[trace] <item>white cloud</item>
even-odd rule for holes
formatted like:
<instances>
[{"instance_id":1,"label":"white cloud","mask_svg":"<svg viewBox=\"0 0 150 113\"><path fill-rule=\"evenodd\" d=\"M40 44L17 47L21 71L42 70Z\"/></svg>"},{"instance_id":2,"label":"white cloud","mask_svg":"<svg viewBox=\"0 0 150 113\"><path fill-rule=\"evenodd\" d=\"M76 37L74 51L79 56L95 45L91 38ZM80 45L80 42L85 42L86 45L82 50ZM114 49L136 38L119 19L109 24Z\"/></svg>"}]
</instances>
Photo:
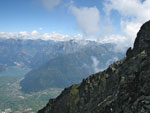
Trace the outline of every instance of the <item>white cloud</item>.
<instances>
[{"instance_id":1,"label":"white cloud","mask_svg":"<svg viewBox=\"0 0 150 113\"><path fill-rule=\"evenodd\" d=\"M115 57L110 59L106 62L106 66L108 66L114 62L115 62L120 59L117 58L119 57Z\"/></svg>"},{"instance_id":2,"label":"white cloud","mask_svg":"<svg viewBox=\"0 0 150 113\"><path fill-rule=\"evenodd\" d=\"M49 10L51 10L55 7L61 3L61 0L41 0L43 3L44 7L48 9Z\"/></svg>"},{"instance_id":3,"label":"white cloud","mask_svg":"<svg viewBox=\"0 0 150 113\"><path fill-rule=\"evenodd\" d=\"M121 25L122 31L124 34L125 35L128 37L132 38L134 40L138 31L139 31L142 24L142 23L130 21L131 22L127 21L121 21Z\"/></svg>"},{"instance_id":4,"label":"white cloud","mask_svg":"<svg viewBox=\"0 0 150 113\"><path fill-rule=\"evenodd\" d=\"M84 7L78 8L74 6L71 6L70 8L72 12L76 18L77 23L80 29L86 34L91 34L95 33L99 31L99 25L100 15L99 10L95 7L87 8L89 7Z\"/></svg>"},{"instance_id":5,"label":"white cloud","mask_svg":"<svg viewBox=\"0 0 150 113\"><path fill-rule=\"evenodd\" d=\"M106 36L101 40L99 41L102 43L114 43L116 45L114 49L114 51L119 52L125 52L128 47L132 47L136 37L137 33L139 30L142 24L137 22L121 21L122 34L119 34L115 35L117 34Z\"/></svg>"},{"instance_id":6,"label":"white cloud","mask_svg":"<svg viewBox=\"0 0 150 113\"><path fill-rule=\"evenodd\" d=\"M34 30L33 30L31 34L34 35L38 35L38 31Z\"/></svg>"},{"instance_id":7,"label":"white cloud","mask_svg":"<svg viewBox=\"0 0 150 113\"><path fill-rule=\"evenodd\" d=\"M150 0L146 0L142 2L141 0L106 0L104 4L104 9L108 17L112 14L112 10L114 10L118 12L121 16L120 27L121 25L121 33L117 35L113 35L107 36L101 41L106 42L111 42L116 44L117 45L115 49L116 51L121 50L123 50L127 48L128 47L132 46L136 37L137 33L144 22L148 21L150 18Z\"/></svg>"},{"instance_id":8,"label":"white cloud","mask_svg":"<svg viewBox=\"0 0 150 113\"><path fill-rule=\"evenodd\" d=\"M95 56L92 56L91 58L93 63L92 66L94 70L95 73L99 72L101 69L99 67L99 62Z\"/></svg>"},{"instance_id":9,"label":"white cloud","mask_svg":"<svg viewBox=\"0 0 150 113\"><path fill-rule=\"evenodd\" d=\"M142 24L137 22L122 21L120 22L121 26L122 33L120 34L115 34L107 35L100 39L99 40L100 43L113 43L117 46L114 47L114 51L117 52L123 52L123 54L126 50L127 49L130 47L132 47L136 37L137 33L139 30Z\"/></svg>"},{"instance_id":10,"label":"white cloud","mask_svg":"<svg viewBox=\"0 0 150 113\"><path fill-rule=\"evenodd\" d=\"M28 34L28 32L27 31L23 31L18 33L23 36L27 36Z\"/></svg>"},{"instance_id":11,"label":"white cloud","mask_svg":"<svg viewBox=\"0 0 150 113\"><path fill-rule=\"evenodd\" d=\"M140 0L107 0L104 5L105 5L105 8L104 8L108 15L112 10L115 10L119 12L122 16L126 16L132 18L130 17L137 18L135 19L141 22L144 22L148 20L149 18L150 20L150 0L146 0L143 2Z\"/></svg>"},{"instance_id":12,"label":"white cloud","mask_svg":"<svg viewBox=\"0 0 150 113\"><path fill-rule=\"evenodd\" d=\"M133 43L133 42L129 40L131 39L122 35L118 35L120 34L116 35L109 35L102 38L104 39L100 39L99 42L102 43L112 43L116 45L113 49L113 51L117 52L121 52L124 53L128 47L130 47Z\"/></svg>"},{"instance_id":13,"label":"white cloud","mask_svg":"<svg viewBox=\"0 0 150 113\"><path fill-rule=\"evenodd\" d=\"M46 33L42 34L38 33L39 32L35 30L30 33L26 31L21 32L17 33L9 32L10 33L0 32L0 38L4 38L9 39L9 38L22 39L30 39L34 40L38 39L47 40L62 41L67 41L72 39L81 40L83 39L83 36L81 34L73 35L66 35L54 32L50 33Z\"/></svg>"}]
</instances>

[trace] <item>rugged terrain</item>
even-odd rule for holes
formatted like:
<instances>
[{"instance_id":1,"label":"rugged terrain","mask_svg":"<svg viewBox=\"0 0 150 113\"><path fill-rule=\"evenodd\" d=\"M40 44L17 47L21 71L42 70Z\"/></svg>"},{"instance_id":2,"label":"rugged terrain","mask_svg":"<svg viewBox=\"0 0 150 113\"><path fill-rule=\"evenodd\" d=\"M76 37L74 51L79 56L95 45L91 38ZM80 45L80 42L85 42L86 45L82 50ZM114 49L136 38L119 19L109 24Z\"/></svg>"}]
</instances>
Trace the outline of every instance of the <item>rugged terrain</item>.
<instances>
[{"instance_id":1,"label":"rugged terrain","mask_svg":"<svg viewBox=\"0 0 150 113\"><path fill-rule=\"evenodd\" d=\"M26 74L24 80L22 80L20 84L22 88L22 91L26 92L30 92L42 90L48 88L64 88L69 86L75 83L80 83L82 79L87 77L92 74L104 69L111 63L119 59L123 58L124 55L120 53L111 52L111 46L98 44L94 43L96 44L88 45L88 47L83 48L74 53L67 54L63 55L61 55L51 60L39 67Z\"/></svg>"},{"instance_id":2,"label":"rugged terrain","mask_svg":"<svg viewBox=\"0 0 150 113\"><path fill-rule=\"evenodd\" d=\"M97 42L93 41L83 40L74 40L64 41L42 40L38 39L36 40L17 38L13 38L8 39L0 37L0 65L3 64L3 65L12 66L24 66L32 68L36 68L50 60L62 55L64 55L77 52L83 48L87 49L91 47L97 47L106 50L100 52L104 53L102 54L109 53L109 51L105 51L109 49L107 48L114 49L112 48L116 45L112 44L101 44ZM115 52L111 52L114 54L115 56Z\"/></svg>"},{"instance_id":3,"label":"rugged terrain","mask_svg":"<svg viewBox=\"0 0 150 113\"><path fill-rule=\"evenodd\" d=\"M44 63L45 63L49 60L58 56L61 54L65 54L74 52L78 50L78 48L80 48L84 47L83 45L76 42L68 41L64 41L62 42L58 41L56 42L52 40L46 40L48 41L37 39L38 40L25 39L21 39L13 38L13 37L9 39L3 38L0 37L0 64L4 64L10 66L17 66L15 65L22 66L26 66L32 68L38 67L39 66Z\"/></svg>"},{"instance_id":4,"label":"rugged terrain","mask_svg":"<svg viewBox=\"0 0 150 113\"><path fill-rule=\"evenodd\" d=\"M85 79L79 84L73 85L71 87L67 88L55 99L51 99L47 105L41 110L37 113L150 113L150 21L147 21L141 28L137 35L137 37L135 41L133 49L129 48L127 51L126 56L123 60L115 62L114 64L110 65L107 69L102 72L97 73L92 75Z\"/></svg>"},{"instance_id":5,"label":"rugged terrain","mask_svg":"<svg viewBox=\"0 0 150 113\"><path fill-rule=\"evenodd\" d=\"M67 87L75 83L79 83L84 78L94 73L106 68L109 64L119 59L123 58L125 54L124 55L125 52L121 53L119 52L113 51L115 44L111 44L101 43L95 41L87 40L75 40L77 39L64 41L45 40L37 39L33 40L29 39L23 39L22 37L18 38L12 37L8 39L6 38L0 37L0 72L8 68L6 67L12 66L16 66L24 68L30 68L31 70L32 71L27 74L26 74L24 79L22 80L20 84L22 88L22 91L28 93L47 89L48 88L62 88ZM35 83L36 80L36 85Z\"/></svg>"}]
</instances>

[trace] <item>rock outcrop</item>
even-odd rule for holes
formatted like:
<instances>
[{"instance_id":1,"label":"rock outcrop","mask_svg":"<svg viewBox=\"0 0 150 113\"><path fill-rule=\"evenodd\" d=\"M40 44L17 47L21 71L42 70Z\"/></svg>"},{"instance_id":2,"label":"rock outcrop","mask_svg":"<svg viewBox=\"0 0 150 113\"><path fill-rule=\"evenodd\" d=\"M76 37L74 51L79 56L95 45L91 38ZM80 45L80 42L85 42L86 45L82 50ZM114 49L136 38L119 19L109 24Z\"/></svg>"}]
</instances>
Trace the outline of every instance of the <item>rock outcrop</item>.
<instances>
[{"instance_id":1,"label":"rock outcrop","mask_svg":"<svg viewBox=\"0 0 150 113\"><path fill-rule=\"evenodd\" d=\"M145 23L141 28L137 35L137 37L134 43L134 46L133 51L130 47L127 51L127 56L130 57L135 56L144 50L147 50L145 51L150 52L150 30L149 25L150 27L150 21L149 21Z\"/></svg>"},{"instance_id":2,"label":"rock outcrop","mask_svg":"<svg viewBox=\"0 0 150 113\"><path fill-rule=\"evenodd\" d=\"M128 49L127 54L127 55L123 60L119 61L116 62L108 67L105 71L94 74L85 79L83 79L82 83L74 85L68 88L64 89L64 90L60 96L59 96L55 99L51 99L47 105L41 110L37 113L150 113L150 21L147 21L141 28L139 32L135 41L133 49Z\"/></svg>"}]
</instances>

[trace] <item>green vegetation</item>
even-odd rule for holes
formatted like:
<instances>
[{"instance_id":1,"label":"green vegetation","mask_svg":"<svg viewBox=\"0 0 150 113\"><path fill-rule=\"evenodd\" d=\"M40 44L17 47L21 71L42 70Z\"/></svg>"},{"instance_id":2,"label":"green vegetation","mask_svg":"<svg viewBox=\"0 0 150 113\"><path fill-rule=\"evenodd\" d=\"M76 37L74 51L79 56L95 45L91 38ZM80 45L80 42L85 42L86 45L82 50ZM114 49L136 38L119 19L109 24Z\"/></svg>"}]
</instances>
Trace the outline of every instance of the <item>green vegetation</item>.
<instances>
[{"instance_id":1,"label":"green vegetation","mask_svg":"<svg viewBox=\"0 0 150 113\"><path fill-rule=\"evenodd\" d=\"M2 111L6 111L4 110L9 108L13 111L12 112L16 111L29 113L30 112L36 112L41 108L46 105L46 104L50 98L54 98L59 95L62 90L63 89L52 88L42 91L34 93L26 94L20 91L20 88L19 83L23 78L24 74L25 74L31 69L25 69L14 67L9 67L7 70L7 71L0 73L0 110Z\"/></svg>"}]
</instances>

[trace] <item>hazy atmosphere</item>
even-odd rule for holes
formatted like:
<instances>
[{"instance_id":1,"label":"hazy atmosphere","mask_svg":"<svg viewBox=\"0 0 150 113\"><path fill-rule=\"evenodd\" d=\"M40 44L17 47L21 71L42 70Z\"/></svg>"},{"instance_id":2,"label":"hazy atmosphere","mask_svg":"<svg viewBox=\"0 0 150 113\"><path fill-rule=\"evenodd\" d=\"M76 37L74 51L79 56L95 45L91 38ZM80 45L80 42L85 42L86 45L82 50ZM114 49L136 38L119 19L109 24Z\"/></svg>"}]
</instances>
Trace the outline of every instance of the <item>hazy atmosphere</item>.
<instances>
[{"instance_id":1,"label":"hazy atmosphere","mask_svg":"<svg viewBox=\"0 0 150 113\"><path fill-rule=\"evenodd\" d=\"M150 0L0 0L0 113L150 113Z\"/></svg>"}]
</instances>

